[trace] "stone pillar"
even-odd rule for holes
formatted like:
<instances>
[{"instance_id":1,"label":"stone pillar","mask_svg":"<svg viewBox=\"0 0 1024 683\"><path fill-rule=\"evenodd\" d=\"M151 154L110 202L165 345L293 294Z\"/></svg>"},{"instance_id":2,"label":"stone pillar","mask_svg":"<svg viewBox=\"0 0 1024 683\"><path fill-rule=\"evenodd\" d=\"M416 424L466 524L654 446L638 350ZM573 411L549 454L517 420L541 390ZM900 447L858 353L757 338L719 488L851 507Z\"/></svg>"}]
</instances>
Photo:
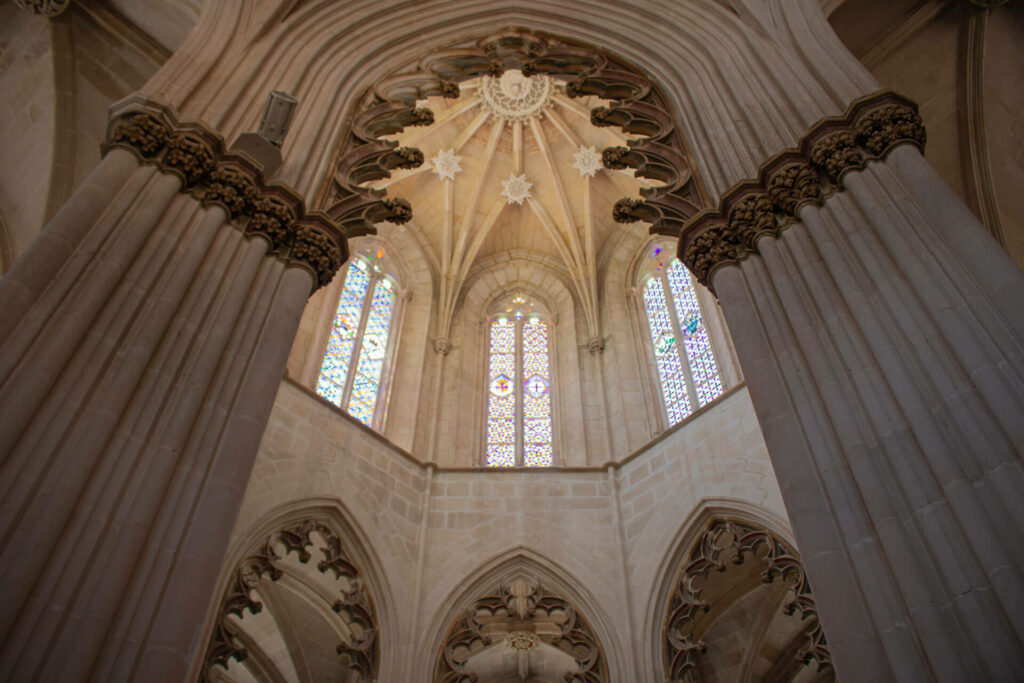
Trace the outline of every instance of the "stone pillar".
<instances>
[{"instance_id":1,"label":"stone pillar","mask_svg":"<svg viewBox=\"0 0 1024 683\"><path fill-rule=\"evenodd\" d=\"M327 282L347 256L346 238L325 215L306 213L300 196L282 185L263 182L258 166L242 155L225 153L222 140L201 125L180 123L170 111L138 98L115 106L104 160L0 283L0 549L0 571L5 587L0 609L0 678L7 680L108 680L181 681L202 645L200 629L302 310L311 291Z\"/></svg>"},{"instance_id":2,"label":"stone pillar","mask_svg":"<svg viewBox=\"0 0 1024 683\"><path fill-rule=\"evenodd\" d=\"M723 307L814 591L840 680L1014 680L1024 668L1024 478L1024 275L920 155L925 133L914 106L888 92L855 101L844 117L821 121L804 139L800 148L777 155L763 166L761 176L726 193L717 209L701 212L684 229L678 253L702 281L712 284Z\"/></svg>"}]
</instances>

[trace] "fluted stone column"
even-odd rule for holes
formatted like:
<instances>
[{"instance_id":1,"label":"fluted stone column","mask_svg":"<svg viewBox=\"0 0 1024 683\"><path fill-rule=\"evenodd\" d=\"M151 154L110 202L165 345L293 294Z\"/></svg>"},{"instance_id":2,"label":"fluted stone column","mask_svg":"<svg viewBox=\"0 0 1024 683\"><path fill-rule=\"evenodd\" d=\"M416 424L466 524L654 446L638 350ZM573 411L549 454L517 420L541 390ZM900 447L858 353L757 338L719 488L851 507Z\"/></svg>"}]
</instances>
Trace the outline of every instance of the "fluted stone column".
<instances>
[{"instance_id":1,"label":"fluted stone column","mask_svg":"<svg viewBox=\"0 0 1024 683\"><path fill-rule=\"evenodd\" d=\"M300 197L286 187L264 182L257 167L244 157L225 153L221 139L200 125L178 123L171 111L135 98L115 109L104 160L0 283L0 571L5 584L0 609L0 678L7 680L102 680L181 681L200 648L200 628L306 298L328 281L347 256L345 237L324 215L305 213Z\"/></svg>"},{"instance_id":2,"label":"fluted stone column","mask_svg":"<svg viewBox=\"0 0 1024 683\"><path fill-rule=\"evenodd\" d=\"M840 680L1018 680L1024 664L1024 521L1024 275L920 155L925 134L914 106L887 93L854 103L843 119L826 120L810 131L800 147L769 160L760 177L729 192L717 210L703 212L688 225L680 241L680 256L720 297L811 582Z\"/></svg>"}]
</instances>

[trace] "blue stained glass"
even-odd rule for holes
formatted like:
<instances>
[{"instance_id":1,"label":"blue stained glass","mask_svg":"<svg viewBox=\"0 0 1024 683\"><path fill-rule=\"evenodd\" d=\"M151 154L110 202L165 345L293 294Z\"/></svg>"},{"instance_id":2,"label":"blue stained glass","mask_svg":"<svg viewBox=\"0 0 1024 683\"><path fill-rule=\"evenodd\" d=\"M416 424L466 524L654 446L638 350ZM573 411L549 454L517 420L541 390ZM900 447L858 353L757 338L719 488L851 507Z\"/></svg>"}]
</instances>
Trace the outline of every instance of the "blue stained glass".
<instances>
[{"instance_id":1,"label":"blue stained glass","mask_svg":"<svg viewBox=\"0 0 1024 683\"><path fill-rule=\"evenodd\" d=\"M652 341L657 351L656 362L669 424L676 424L692 412L686 385L686 380L674 334L661 279L655 276L644 286L643 295Z\"/></svg>"},{"instance_id":2,"label":"blue stained glass","mask_svg":"<svg viewBox=\"0 0 1024 683\"><path fill-rule=\"evenodd\" d=\"M363 305L370 279L364 264L357 259L353 259L346 273L345 283L337 306L334 323L329 337L327 349L316 388L317 393L333 403L340 406L348 373L353 348L358 331Z\"/></svg>"},{"instance_id":3,"label":"blue stained glass","mask_svg":"<svg viewBox=\"0 0 1024 683\"><path fill-rule=\"evenodd\" d=\"M673 260L666 274L680 320L680 326L685 336L684 344L698 400L702 407L719 396L723 392L723 387L709 338L702 317L691 277L681 262L677 259Z\"/></svg>"}]
</instances>

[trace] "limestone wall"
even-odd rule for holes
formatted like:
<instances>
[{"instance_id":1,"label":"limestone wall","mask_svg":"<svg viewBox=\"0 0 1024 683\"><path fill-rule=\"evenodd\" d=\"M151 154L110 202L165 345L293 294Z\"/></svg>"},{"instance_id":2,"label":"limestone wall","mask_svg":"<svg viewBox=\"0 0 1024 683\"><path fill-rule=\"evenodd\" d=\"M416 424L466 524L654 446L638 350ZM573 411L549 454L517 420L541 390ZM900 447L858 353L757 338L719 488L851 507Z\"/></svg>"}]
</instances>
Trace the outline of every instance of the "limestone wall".
<instances>
[{"instance_id":1,"label":"limestone wall","mask_svg":"<svg viewBox=\"0 0 1024 683\"><path fill-rule=\"evenodd\" d=\"M335 502L366 541L381 575L368 568L372 595L388 621L381 636L386 651L381 680L428 680L424 662L433 662L453 599L468 581L499 560L520 555L542 559L593 600L585 606L593 623L612 625L605 648L621 680L640 680L653 665L648 622L663 618L652 613L656 592L665 589L665 567L701 503L761 511L766 518L785 519L782 503L746 389L742 386L631 455L621 466L502 471L474 468L441 468L424 464L291 380L281 385L234 533L228 562L249 541L261 522L282 509Z\"/></svg>"}]
</instances>

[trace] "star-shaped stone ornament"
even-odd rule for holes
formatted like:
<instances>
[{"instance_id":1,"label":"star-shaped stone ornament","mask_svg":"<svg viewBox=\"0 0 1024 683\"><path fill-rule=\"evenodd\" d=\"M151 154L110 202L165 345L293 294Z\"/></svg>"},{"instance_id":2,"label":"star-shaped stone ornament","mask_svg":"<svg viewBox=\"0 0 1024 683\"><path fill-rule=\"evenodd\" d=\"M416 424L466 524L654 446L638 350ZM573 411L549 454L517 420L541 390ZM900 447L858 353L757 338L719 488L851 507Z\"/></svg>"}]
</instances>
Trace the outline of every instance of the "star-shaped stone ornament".
<instances>
[{"instance_id":1,"label":"star-shaped stone ornament","mask_svg":"<svg viewBox=\"0 0 1024 683\"><path fill-rule=\"evenodd\" d=\"M594 177L598 171L603 168L602 158L595 146L588 146L580 145L579 149L574 155L574 162L573 167L580 172L581 177Z\"/></svg>"},{"instance_id":2,"label":"star-shaped stone ornament","mask_svg":"<svg viewBox=\"0 0 1024 683\"><path fill-rule=\"evenodd\" d=\"M461 164L462 157L454 153L454 148L446 150L441 150L432 158L433 171L443 180L454 180L455 175L462 171Z\"/></svg>"},{"instance_id":3,"label":"star-shaped stone ornament","mask_svg":"<svg viewBox=\"0 0 1024 683\"><path fill-rule=\"evenodd\" d=\"M525 200L531 198L531 194L532 182L527 179L525 174L519 175L511 173L507 179L502 182L503 187L502 196L506 197L508 204L513 204L522 205Z\"/></svg>"}]
</instances>

